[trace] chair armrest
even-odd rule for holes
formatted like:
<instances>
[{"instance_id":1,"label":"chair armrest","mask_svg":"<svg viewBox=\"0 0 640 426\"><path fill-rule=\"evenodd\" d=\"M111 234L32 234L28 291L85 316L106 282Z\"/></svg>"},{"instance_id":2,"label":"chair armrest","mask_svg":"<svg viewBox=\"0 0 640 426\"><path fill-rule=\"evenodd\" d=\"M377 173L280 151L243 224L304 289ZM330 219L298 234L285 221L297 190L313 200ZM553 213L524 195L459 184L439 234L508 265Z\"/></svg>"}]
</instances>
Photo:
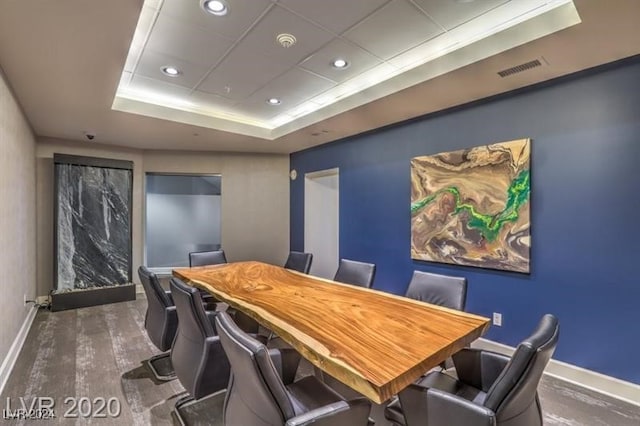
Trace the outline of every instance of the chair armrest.
<instances>
[{"instance_id":1,"label":"chair armrest","mask_svg":"<svg viewBox=\"0 0 640 426\"><path fill-rule=\"evenodd\" d=\"M217 335L217 331L215 323L216 315L217 315L217 311L206 310L205 312L208 319L213 329L213 333Z\"/></svg>"},{"instance_id":2,"label":"chair armrest","mask_svg":"<svg viewBox=\"0 0 640 426\"><path fill-rule=\"evenodd\" d=\"M253 333L249 333L248 335L261 343L266 346L268 342L267 337L262 335Z\"/></svg>"},{"instance_id":3,"label":"chair armrest","mask_svg":"<svg viewBox=\"0 0 640 426\"><path fill-rule=\"evenodd\" d=\"M214 295L203 290L202 291L201 289L199 293L204 305L215 306L220 303L222 303L221 300Z\"/></svg>"},{"instance_id":4,"label":"chair armrest","mask_svg":"<svg viewBox=\"0 0 640 426\"><path fill-rule=\"evenodd\" d=\"M169 299L172 305L174 305L175 304L173 299L172 294L170 290L165 290L165 293Z\"/></svg>"},{"instance_id":5,"label":"chair armrest","mask_svg":"<svg viewBox=\"0 0 640 426\"><path fill-rule=\"evenodd\" d=\"M315 426L343 426L368 425L368 418L371 407L371 403L365 398L356 398L349 401L341 401L326 405L307 412L292 418L286 422L286 426L303 426L312 424Z\"/></svg>"},{"instance_id":6,"label":"chair armrest","mask_svg":"<svg viewBox=\"0 0 640 426\"><path fill-rule=\"evenodd\" d=\"M293 382L300 360L300 354L292 348L284 348L278 349L274 348L268 350L269 355L284 384L287 385Z\"/></svg>"},{"instance_id":7,"label":"chair armrest","mask_svg":"<svg viewBox=\"0 0 640 426\"><path fill-rule=\"evenodd\" d=\"M457 375L460 381L466 384L482 390L486 393L511 359L509 357L495 352L478 349L468 348L463 348L462 350L453 355L453 359Z\"/></svg>"},{"instance_id":8,"label":"chair armrest","mask_svg":"<svg viewBox=\"0 0 640 426\"><path fill-rule=\"evenodd\" d=\"M178 319L177 310L175 306L165 307L165 314L164 319L165 323L163 325L164 332L163 337L163 341L166 339L174 339L170 336L175 336L176 334L178 323ZM167 350L171 348L172 341L166 340L168 346Z\"/></svg>"},{"instance_id":9,"label":"chair armrest","mask_svg":"<svg viewBox=\"0 0 640 426\"><path fill-rule=\"evenodd\" d=\"M259 325L257 321L243 312L235 309L228 309L227 311L232 317L234 321L239 328L246 333L251 334L257 334L259 331Z\"/></svg>"},{"instance_id":10,"label":"chair armrest","mask_svg":"<svg viewBox=\"0 0 640 426\"><path fill-rule=\"evenodd\" d=\"M411 425L424 423L427 416L426 394L430 388L414 383L412 383L398 394L402 411L407 425Z\"/></svg>"},{"instance_id":11,"label":"chair armrest","mask_svg":"<svg viewBox=\"0 0 640 426\"><path fill-rule=\"evenodd\" d=\"M496 426L496 414L490 409L462 398L456 395L445 392L438 389L429 389L426 394L427 404L427 415L426 420L422 422L431 426L447 426L454 425L477 426ZM406 423L411 426L411 423Z\"/></svg>"},{"instance_id":12,"label":"chair armrest","mask_svg":"<svg viewBox=\"0 0 640 426\"><path fill-rule=\"evenodd\" d=\"M469 426L492 426L496 424L495 414L489 409L450 393L434 388L429 388L416 384L411 384L399 393L398 395L407 426L425 425L436 426L462 425Z\"/></svg>"},{"instance_id":13,"label":"chair armrest","mask_svg":"<svg viewBox=\"0 0 640 426\"><path fill-rule=\"evenodd\" d=\"M174 306L170 306L165 308L166 316L169 318L177 317L177 308Z\"/></svg>"},{"instance_id":14,"label":"chair armrest","mask_svg":"<svg viewBox=\"0 0 640 426\"><path fill-rule=\"evenodd\" d=\"M230 364L220 341L220 337L216 335L205 338L203 362L205 362L202 374L202 378L198 381L200 386L205 386L211 391L216 392L225 388L229 385ZM198 369L198 365L194 365L193 369ZM205 395L198 395L196 399ZM195 392L199 392L198 388Z\"/></svg>"}]
</instances>

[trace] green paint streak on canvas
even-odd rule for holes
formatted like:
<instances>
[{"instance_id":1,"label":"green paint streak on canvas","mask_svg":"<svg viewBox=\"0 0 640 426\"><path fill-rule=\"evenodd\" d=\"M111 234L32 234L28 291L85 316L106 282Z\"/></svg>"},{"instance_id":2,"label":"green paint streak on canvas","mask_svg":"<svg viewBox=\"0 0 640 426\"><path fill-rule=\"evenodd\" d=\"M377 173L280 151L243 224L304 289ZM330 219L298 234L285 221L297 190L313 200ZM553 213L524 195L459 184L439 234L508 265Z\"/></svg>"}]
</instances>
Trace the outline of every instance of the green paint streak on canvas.
<instances>
[{"instance_id":1,"label":"green paint streak on canvas","mask_svg":"<svg viewBox=\"0 0 640 426\"><path fill-rule=\"evenodd\" d=\"M473 205L462 203L460 197L460 191L455 187L444 188L431 195L411 204L411 214L414 215L423 208L432 202L441 194L447 192L454 196L456 204L455 211L452 213L456 215L466 211L469 217L468 226L479 230L488 241L494 241L497 237L503 225L509 222L517 221L519 208L529 199L530 187L530 175L529 170L523 170L518 175L511 183L507 191L507 201L503 210L495 215L488 215L478 212Z\"/></svg>"}]
</instances>

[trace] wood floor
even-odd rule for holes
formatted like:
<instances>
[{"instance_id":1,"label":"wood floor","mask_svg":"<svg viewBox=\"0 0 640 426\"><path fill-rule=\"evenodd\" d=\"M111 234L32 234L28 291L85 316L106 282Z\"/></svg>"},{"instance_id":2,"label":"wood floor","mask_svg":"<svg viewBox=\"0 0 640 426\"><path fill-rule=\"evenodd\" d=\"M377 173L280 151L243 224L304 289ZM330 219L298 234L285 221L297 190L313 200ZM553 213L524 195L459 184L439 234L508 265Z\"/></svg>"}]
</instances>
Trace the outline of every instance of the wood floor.
<instances>
[{"instance_id":1,"label":"wood floor","mask_svg":"<svg viewBox=\"0 0 640 426\"><path fill-rule=\"evenodd\" d=\"M42 309L37 315L16 365L0 399L3 410L7 411L7 397L12 411L20 407L21 400L30 405L34 397L54 398L56 418L47 422L32 420L0 420L0 424L19 425L27 424L166 425L177 424L171 413L176 400L183 395L184 390L177 380L163 383L155 383L142 362L158 352L145 335L143 325L146 302L143 298L136 301L54 313ZM550 377L545 377L539 388L547 425L640 426L640 408ZM222 425L221 415L223 395L218 395L183 409L189 425ZM377 405L371 413L377 425L388 425L381 415L383 407ZM298 375L311 374L313 370L309 364L302 363ZM75 418L63 417L66 411L73 415L90 414L88 418ZM103 406L103 401L111 403L110 410ZM117 416L109 416L116 413L118 403L121 409Z\"/></svg>"}]
</instances>

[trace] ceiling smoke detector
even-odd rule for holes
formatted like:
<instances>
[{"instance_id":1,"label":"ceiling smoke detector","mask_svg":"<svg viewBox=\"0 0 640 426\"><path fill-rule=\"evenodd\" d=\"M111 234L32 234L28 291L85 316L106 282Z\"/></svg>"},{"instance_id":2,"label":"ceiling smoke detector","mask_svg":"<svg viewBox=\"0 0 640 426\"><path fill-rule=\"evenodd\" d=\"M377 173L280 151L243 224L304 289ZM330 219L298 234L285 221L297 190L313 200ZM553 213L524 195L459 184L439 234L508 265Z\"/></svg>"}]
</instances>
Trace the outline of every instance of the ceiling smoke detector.
<instances>
[{"instance_id":1,"label":"ceiling smoke detector","mask_svg":"<svg viewBox=\"0 0 640 426\"><path fill-rule=\"evenodd\" d=\"M284 48L288 48L294 45L297 41L296 37L291 34L285 33L281 34L279 34L276 38L277 42Z\"/></svg>"}]
</instances>

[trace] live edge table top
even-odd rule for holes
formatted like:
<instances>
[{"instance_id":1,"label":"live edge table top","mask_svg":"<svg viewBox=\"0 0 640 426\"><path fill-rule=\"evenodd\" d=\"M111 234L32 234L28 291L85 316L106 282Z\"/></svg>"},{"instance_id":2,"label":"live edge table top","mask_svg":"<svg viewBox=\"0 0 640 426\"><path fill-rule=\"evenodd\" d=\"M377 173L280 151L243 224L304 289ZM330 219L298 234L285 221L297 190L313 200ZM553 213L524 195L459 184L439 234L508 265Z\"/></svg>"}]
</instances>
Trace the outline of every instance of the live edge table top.
<instances>
[{"instance_id":1,"label":"live edge table top","mask_svg":"<svg viewBox=\"0 0 640 426\"><path fill-rule=\"evenodd\" d=\"M206 290L233 307L242 311L273 331L320 369L377 403L382 403L407 386L423 374L483 334L489 328L489 319L475 315L441 307L378 291L339 283L259 262L238 262L214 266L176 269L172 273L187 283Z\"/></svg>"}]
</instances>

